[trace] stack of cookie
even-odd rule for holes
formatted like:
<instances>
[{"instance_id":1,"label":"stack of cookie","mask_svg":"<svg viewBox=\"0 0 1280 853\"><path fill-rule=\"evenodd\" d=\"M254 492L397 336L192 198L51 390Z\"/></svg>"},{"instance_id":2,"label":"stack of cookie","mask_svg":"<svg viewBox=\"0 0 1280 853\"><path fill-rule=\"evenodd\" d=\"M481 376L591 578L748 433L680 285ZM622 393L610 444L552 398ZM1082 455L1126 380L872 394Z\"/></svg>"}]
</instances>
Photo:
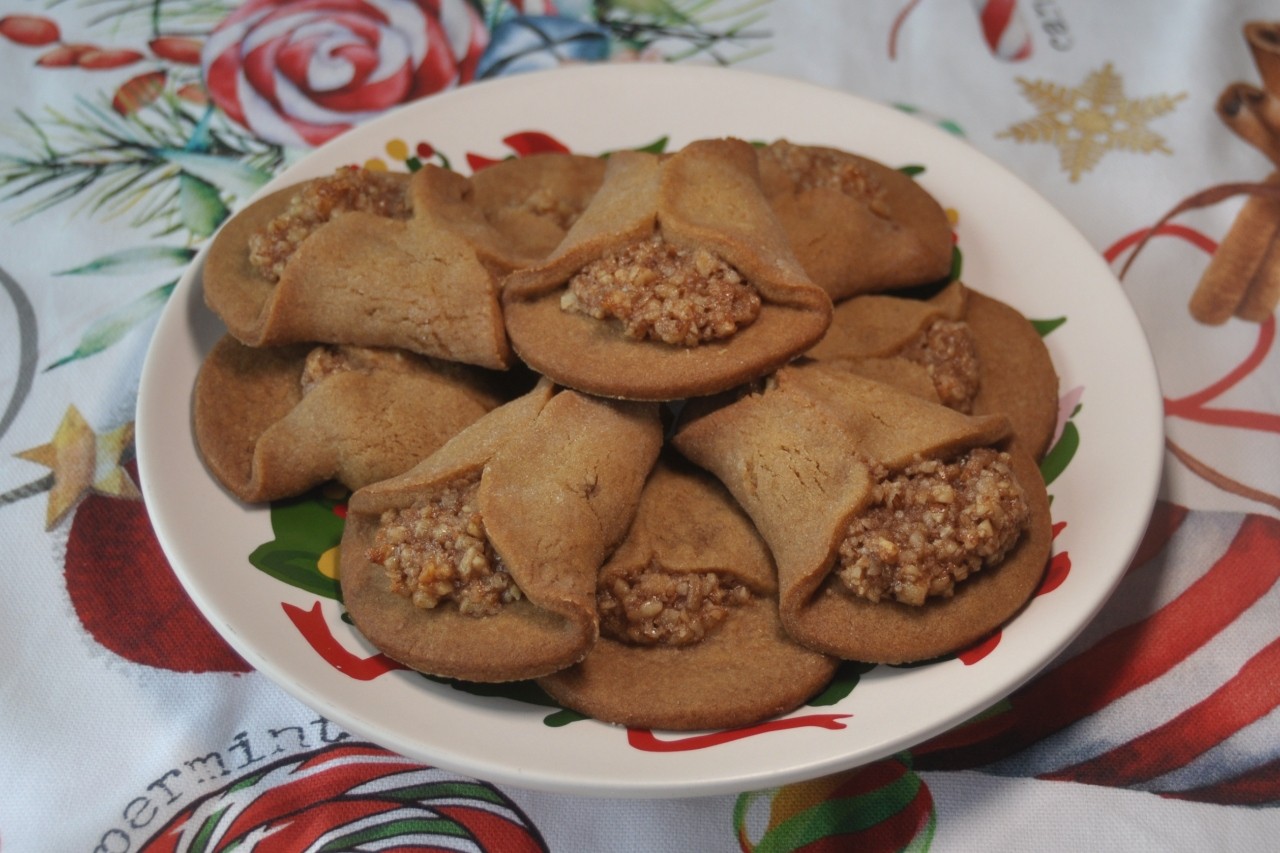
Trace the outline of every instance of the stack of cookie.
<instances>
[{"instance_id":1,"label":"stack of cookie","mask_svg":"<svg viewBox=\"0 0 1280 853\"><path fill-rule=\"evenodd\" d=\"M900 664L952 654L998 628L1032 596L1050 552L1049 502L1037 467L1057 420L1057 376L1037 332L1017 310L952 280L952 232L943 208L908 175L837 148L708 138L665 155L620 150L605 158L549 154L507 161L468 178L429 165L407 177L348 169L266 197L237 216L217 235L204 268L205 300L229 328L202 368L195 389L196 439L210 471L242 501L270 501L334 479L352 490L341 553L343 601L356 627L384 653L425 674L476 681L535 680L562 705L611 723L682 730L742 726L794 709L827 686L842 659Z\"/></svg>"}]
</instances>

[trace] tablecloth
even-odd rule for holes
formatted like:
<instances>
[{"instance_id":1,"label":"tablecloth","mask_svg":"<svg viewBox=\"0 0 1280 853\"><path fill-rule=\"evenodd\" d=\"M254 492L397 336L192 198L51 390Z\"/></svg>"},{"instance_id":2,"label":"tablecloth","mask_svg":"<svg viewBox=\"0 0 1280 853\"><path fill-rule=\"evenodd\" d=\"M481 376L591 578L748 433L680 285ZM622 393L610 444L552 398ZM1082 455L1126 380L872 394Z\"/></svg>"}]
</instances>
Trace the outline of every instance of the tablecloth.
<instances>
[{"instance_id":1,"label":"tablecloth","mask_svg":"<svg viewBox=\"0 0 1280 853\"><path fill-rule=\"evenodd\" d=\"M405 794L399 817L371 825L360 849L623 851L1276 849L1280 822L1280 368L1273 316L1280 273L1280 202L1267 178L1280 168L1280 8L1269 2L1049 0L634 0L594 3L571 0L0 0L0 559L6 591L0 598L0 851L326 849L359 797L386 778L389 754L349 734L250 669L206 624L177 584L149 525L134 462L135 407L147 342L182 267L243 199L244 176L270 176L317 144L402 102L481 80L575 62L678 62L726 65L819 83L898 107L953 133L1013 171L1061 211L1113 268L1149 339L1164 393L1165 467L1152 522L1131 570L1085 637L988 717L874 764L768 790L686 799L611 799L538 791L396 767L403 790L448 784L452 800ZM255 91L298 72L330 26L362 46L360 61L403 64L395 83L348 85L343 97ZM199 165L187 157L210 112L232 131L203 138ZM294 38L292 50L253 52L270 39ZM277 12L272 34L254 28L264 13Z\"/></svg>"}]
</instances>

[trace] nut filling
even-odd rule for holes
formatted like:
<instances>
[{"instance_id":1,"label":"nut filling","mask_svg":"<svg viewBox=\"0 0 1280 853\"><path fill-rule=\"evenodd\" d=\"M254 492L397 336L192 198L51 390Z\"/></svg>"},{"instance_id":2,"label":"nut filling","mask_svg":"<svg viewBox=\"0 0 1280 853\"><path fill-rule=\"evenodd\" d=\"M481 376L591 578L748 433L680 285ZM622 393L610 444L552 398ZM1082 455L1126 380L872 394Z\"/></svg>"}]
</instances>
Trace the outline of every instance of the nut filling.
<instances>
[{"instance_id":1,"label":"nut filling","mask_svg":"<svg viewBox=\"0 0 1280 853\"><path fill-rule=\"evenodd\" d=\"M537 187L526 196L512 201L506 206L510 211L526 213L546 220L567 231L577 219L581 212L581 208L569 199L561 196L548 187Z\"/></svg>"},{"instance_id":2,"label":"nut filling","mask_svg":"<svg viewBox=\"0 0 1280 853\"><path fill-rule=\"evenodd\" d=\"M378 370L409 370L410 362L400 350L341 345L320 345L309 351L304 361L300 383L304 396L326 379L337 374L350 371L366 373Z\"/></svg>"},{"instance_id":3,"label":"nut filling","mask_svg":"<svg viewBox=\"0 0 1280 853\"><path fill-rule=\"evenodd\" d=\"M778 142L763 149L792 181L796 193L819 188L831 189L849 197L866 203L870 211L880 218L889 219L891 214L885 189L874 177L868 174L855 163L830 151Z\"/></svg>"},{"instance_id":4,"label":"nut filling","mask_svg":"<svg viewBox=\"0 0 1280 853\"><path fill-rule=\"evenodd\" d=\"M671 573L653 564L645 568L616 573L602 578L597 593L597 602L603 634L621 642L644 646L687 646L699 642L723 622L733 608L747 602L752 595L748 588L715 572L693 573Z\"/></svg>"},{"instance_id":5,"label":"nut filling","mask_svg":"<svg viewBox=\"0 0 1280 853\"><path fill-rule=\"evenodd\" d=\"M979 386L979 361L975 342L970 326L963 321L935 320L901 351L902 356L925 367L942 404L957 411L969 414Z\"/></svg>"},{"instance_id":6,"label":"nut filling","mask_svg":"<svg viewBox=\"0 0 1280 853\"><path fill-rule=\"evenodd\" d=\"M286 210L249 239L249 262L255 270L272 282L279 281L288 260L306 238L334 217L350 211L363 211L394 219L408 219L412 213L406 182L393 174L354 168L343 168L331 175L308 182L290 201Z\"/></svg>"},{"instance_id":7,"label":"nut filling","mask_svg":"<svg viewBox=\"0 0 1280 853\"><path fill-rule=\"evenodd\" d=\"M521 599L522 594L486 537L482 518L475 507L480 478L476 475L449 484L432 496L421 498L405 509L384 511L367 557L386 569L394 592L410 598L417 607L431 609L446 601L453 601L463 615L484 616L497 614L503 605Z\"/></svg>"},{"instance_id":8,"label":"nut filling","mask_svg":"<svg viewBox=\"0 0 1280 853\"><path fill-rule=\"evenodd\" d=\"M727 338L757 318L762 302L754 286L744 280L736 270L706 249L685 250L654 237L609 254L587 265L572 278L561 300L561 309L601 319L618 319L628 337L640 340L651 339L674 345L694 346L703 342Z\"/></svg>"},{"instance_id":9,"label":"nut filling","mask_svg":"<svg viewBox=\"0 0 1280 853\"><path fill-rule=\"evenodd\" d=\"M922 605L929 596L950 597L956 584L985 566L999 565L1030 523L1026 497L1012 470L1009 454L980 447L949 463L933 460L918 461L892 477L879 470L870 508L853 521L839 550L837 575L849 592L874 602L887 598L911 605Z\"/></svg>"}]
</instances>

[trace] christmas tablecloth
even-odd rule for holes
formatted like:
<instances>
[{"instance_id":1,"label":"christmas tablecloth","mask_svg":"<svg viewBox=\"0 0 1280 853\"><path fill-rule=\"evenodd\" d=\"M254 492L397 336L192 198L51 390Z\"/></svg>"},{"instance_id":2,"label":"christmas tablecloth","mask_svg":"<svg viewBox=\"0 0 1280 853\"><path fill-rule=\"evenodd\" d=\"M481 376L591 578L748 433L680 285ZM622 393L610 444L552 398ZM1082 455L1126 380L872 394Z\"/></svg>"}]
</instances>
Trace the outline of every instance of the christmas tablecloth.
<instances>
[{"instance_id":1,"label":"christmas tablecloth","mask_svg":"<svg viewBox=\"0 0 1280 853\"><path fill-rule=\"evenodd\" d=\"M1280 8L1269 2L1049 0L631 0L151 0L0 0L0 578L0 852L55 851L385 849L629 851L1277 849L1280 824L1280 381L1274 308L1280 293L1280 197L1270 176L1280 169ZM988 715L875 764L767 790L685 799L613 799L529 790L443 772L403 759L340 728L250 668L209 626L179 585L152 531L138 484L133 434L140 375L152 331L185 265L253 190L313 147L400 104L473 82L576 62L716 63L817 83L901 108L960 137L1022 178L1064 214L1111 266L1146 331L1159 373L1165 409L1165 464L1158 502L1138 555L1107 607L1076 643Z\"/></svg>"}]
</instances>

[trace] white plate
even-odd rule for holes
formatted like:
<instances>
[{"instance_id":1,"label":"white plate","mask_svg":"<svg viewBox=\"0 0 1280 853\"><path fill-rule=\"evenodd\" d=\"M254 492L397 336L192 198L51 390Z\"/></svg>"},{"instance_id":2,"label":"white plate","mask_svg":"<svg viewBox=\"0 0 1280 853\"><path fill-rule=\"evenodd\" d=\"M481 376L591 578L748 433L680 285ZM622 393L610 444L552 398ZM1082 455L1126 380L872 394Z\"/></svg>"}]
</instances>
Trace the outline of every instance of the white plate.
<instances>
[{"instance_id":1,"label":"white plate","mask_svg":"<svg viewBox=\"0 0 1280 853\"><path fill-rule=\"evenodd\" d=\"M1050 484L1055 522L1065 524L1054 545L1076 567L1054 591L1036 597L984 658L968 664L957 658L913 668L876 667L834 705L803 707L787 717L788 726L729 736L634 733L588 720L549 726L552 709L505 695L477 695L400 669L364 681L334 667L313 647L288 614L310 613L344 653L360 660L376 653L346 622L336 601L278 580L249 564L248 554L273 538L269 510L239 505L212 480L197 457L189 421L191 387L202 357L223 331L201 298L201 255L184 276L160 320L142 377L137 412L138 456L144 493L161 544L190 595L212 624L249 663L308 705L352 731L418 760L505 784L592 795L685 796L753 790L822 775L894 754L966 720L1017 688L1062 650L1100 609L1134 554L1154 502L1162 457L1162 415L1156 374L1144 335L1115 277L1087 241L1037 194L963 141L894 109L813 85L720 68L662 65L574 67L480 83L407 106L336 139L284 172L263 192L373 158L403 170L402 141L411 156L421 141L465 171L468 152L494 158L513 153L504 139L518 132L542 131L582 154L642 146L668 136L670 149L698 138L724 135L840 146L896 166L923 165L919 181L959 217L957 229L967 283L1018 308L1031 319L1067 319L1046 338L1066 394L1077 393L1082 406L1071 421L1080 447L1063 474Z\"/></svg>"}]
</instances>

